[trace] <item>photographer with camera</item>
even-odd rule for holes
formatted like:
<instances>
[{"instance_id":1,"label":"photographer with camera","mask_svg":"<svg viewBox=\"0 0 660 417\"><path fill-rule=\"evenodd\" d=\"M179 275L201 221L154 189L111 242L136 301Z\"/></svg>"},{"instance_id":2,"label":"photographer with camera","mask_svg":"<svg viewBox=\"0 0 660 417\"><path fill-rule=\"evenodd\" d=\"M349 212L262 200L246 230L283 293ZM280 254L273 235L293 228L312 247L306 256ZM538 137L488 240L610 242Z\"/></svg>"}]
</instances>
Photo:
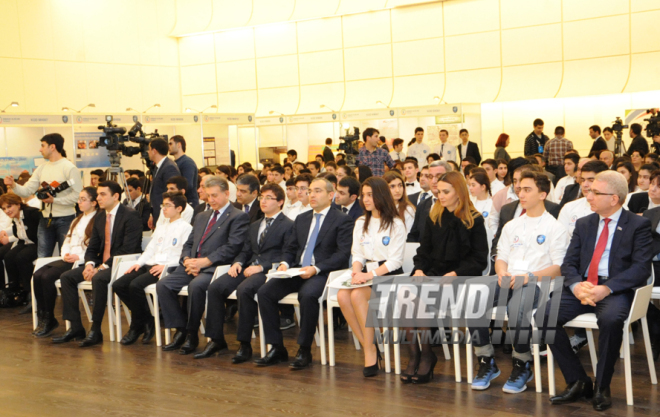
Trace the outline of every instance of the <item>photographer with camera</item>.
<instances>
[{"instance_id":1,"label":"photographer with camera","mask_svg":"<svg viewBox=\"0 0 660 417\"><path fill-rule=\"evenodd\" d=\"M172 177L181 175L176 163L167 157L169 149L168 142L162 138L154 138L149 144L149 152L148 150L149 159L153 162L152 175L152 182L149 194L149 198L152 208L152 216L149 221L149 227L153 229L157 223L160 213L162 201L162 196L167 190L167 181Z\"/></svg>"},{"instance_id":2,"label":"photographer with camera","mask_svg":"<svg viewBox=\"0 0 660 417\"><path fill-rule=\"evenodd\" d=\"M394 167L395 163L389 154L389 152L378 146L380 132L376 129L372 128L367 128L362 135L366 145L360 149L357 159L358 165L364 165L370 167L374 176L381 177L384 173L384 164L387 164L390 169Z\"/></svg>"},{"instance_id":3,"label":"photographer with camera","mask_svg":"<svg viewBox=\"0 0 660 417\"><path fill-rule=\"evenodd\" d=\"M38 167L28 181L22 186L16 183L11 175L4 178L4 183L18 196L26 198L35 193L42 203L42 216L38 228L38 258L52 257L56 242L61 249L70 226L76 215L75 205L79 194L83 187L80 170L70 161L66 157L66 153L63 147L64 139L59 133L53 133L44 136L41 140L40 152L47 162Z\"/></svg>"}]
</instances>

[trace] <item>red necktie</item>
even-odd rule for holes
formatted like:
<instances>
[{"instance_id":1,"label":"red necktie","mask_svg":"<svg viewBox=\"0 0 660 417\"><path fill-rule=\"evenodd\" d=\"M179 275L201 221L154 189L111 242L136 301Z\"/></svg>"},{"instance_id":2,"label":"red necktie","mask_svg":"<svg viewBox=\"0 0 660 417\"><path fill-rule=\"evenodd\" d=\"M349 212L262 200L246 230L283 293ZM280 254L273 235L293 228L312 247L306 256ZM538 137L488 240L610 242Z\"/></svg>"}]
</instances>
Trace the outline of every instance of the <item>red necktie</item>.
<instances>
[{"instance_id":1,"label":"red necktie","mask_svg":"<svg viewBox=\"0 0 660 417\"><path fill-rule=\"evenodd\" d=\"M589 268L588 273L587 281L594 285L598 285L598 267L603 253L606 248L609 236L609 230L608 225L611 220L612 219L607 218L603 219L605 224L597 243L594 252L593 256L592 261Z\"/></svg>"},{"instance_id":2,"label":"red necktie","mask_svg":"<svg viewBox=\"0 0 660 417\"><path fill-rule=\"evenodd\" d=\"M213 217L211 219L208 224L204 234L200 242L198 249L197 257L200 257L201 248L203 243L204 243L207 236L217 222L217 217L219 213L218 211L214 211Z\"/></svg>"},{"instance_id":3,"label":"red necktie","mask_svg":"<svg viewBox=\"0 0 660 417\"><path fill-rule=\"evenodd\" d=\"M526 214L526 210L527 209L523 208L520 215L521 216L525 214Z\"/></svg>"},{"instance_id":4,"label":"red necktie","mask_svg":"<svg viewBox=\"0 0 660 417\"><path fill-rule=\"evenodd\" d=\"M104 245L103 259L103 263L106 263L111 256L111 225L112 215L108 213L107 215L105 228Z\"/></svg>"}]
</instances>

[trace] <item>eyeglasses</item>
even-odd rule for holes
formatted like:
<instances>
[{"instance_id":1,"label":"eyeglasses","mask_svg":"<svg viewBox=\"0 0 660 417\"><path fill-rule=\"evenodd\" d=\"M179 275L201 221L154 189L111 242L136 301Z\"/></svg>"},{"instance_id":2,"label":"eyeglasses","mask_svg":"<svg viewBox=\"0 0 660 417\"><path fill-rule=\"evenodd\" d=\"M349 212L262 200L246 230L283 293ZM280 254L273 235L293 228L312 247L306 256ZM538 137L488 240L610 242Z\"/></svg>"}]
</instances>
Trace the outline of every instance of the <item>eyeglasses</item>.
<instances>
[{"instance_id":1,"label":"eyeglasses","mask_svg":"<svg viewBox=\"0 0 660 417\"><path fill-rule=\"evenodd\" d=\"M172 204L162 204L160 205L161 209L164 208L172 208L176 206Z\"/></svg>"},{"instance_id":2,"label":"eyeglasses","mask_svg":"<svg viewBox=\"0 0 660 417\"><path fill-rule=\"evenodd\" d=\"M610 196L615 195L617 194L611 193L603 193L592 189L587 192L587 194L592 194L595 196L607 195Z\"/></svg>"},{"instance_id":3,"label":"eyeglasses","mask_svg":"<svg viewBox=\"0 0 660 417\"><path fill-rule=\"evenodd\" d=\"M262 200L271 201L277 201L277 199L271 196L258 196L258 201L264 201Z\"/></svg>"},{"instance_id":4,"label":"eyeglasses","mask_svg":"<svg viewBox=\"0 0 660 417\"><path fill-rule=\"evenodd\" d=\"M82 197L81 196L78 200L78 202L87 202L92 200Z\"/></svg>"}]
</instances>

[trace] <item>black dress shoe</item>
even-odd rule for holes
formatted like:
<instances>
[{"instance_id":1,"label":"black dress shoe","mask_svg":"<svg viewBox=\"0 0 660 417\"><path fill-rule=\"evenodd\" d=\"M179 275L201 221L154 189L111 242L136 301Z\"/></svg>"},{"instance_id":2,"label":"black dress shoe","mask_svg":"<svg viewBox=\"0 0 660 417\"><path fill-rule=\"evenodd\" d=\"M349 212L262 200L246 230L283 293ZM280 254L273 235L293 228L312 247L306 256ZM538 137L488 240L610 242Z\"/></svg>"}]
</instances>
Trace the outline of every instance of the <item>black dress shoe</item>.
<instances>
[{"instance_id":1,"label":"black dress shoe","mask_svg":"<svg viewBox=\"0 0 660 417\"><path fill-rule=\"evenodd\" d=\"M53 331L59 327L59 322L51 314L47 314L43 322L43 325L39 332L35 333L35 337L41 338L49 336Z\"/></svg>"},{"instance_id":2,"label":"black dress shoe","mask_svg":"<svg viewBox=\"0 0 660 417\"><path fill-rule=\"evenodd\" d=\"M74 331L71 327L63 336L55 337L51 340L54 344L58 344L67 343L73 340L77 341L82 340L86 337L86 333L84 329Z\"/></svg>"},{"instance_id":3,"label":"black dress shoe","mask_svg":"<svg viewBox=\"0 0 660 417\"><path fill-rule=\"evenodd\" d=\"M103 336L101 332L101 331L90 330L90 331L82 342L80 342L79 346L82 347L88 347L103 343Z\"/></svg>"},{"instance_id":4,"label":"black dress shoe","mask_svg":"<svg viewBox=\"0 0 660 417\"><path fill-rule=\"evenodd\" d=\"M312 357L311 350L300 348L297 353L294 361L290 363L290 367L294 370L299 370L307 368L312 362Z\"/></svg>"},{"instance_id":5,"label":"black dress shoe","mask_svg":"<svg viewBox=\"0 0 660 417\"><path fill-rule=\"evenodd\" d=\"M255 360L254 363L259 366L270 366L282 362L288 361L288 351L282 346L277 346L279 347L274 347L262 358Z\"/></svg>"},{"instance_id":6,"label":"black dress shoe","mask_svg":"<svg viewBox=\"0 0 660 417\"><path fill-rule=\"evenodd\" d=\"M150 322L145 325L143 338L142 340L142 344L149 344L155 335L155 324L152 322Z\"/></svg>"},{"instance_id":7,"label":"black dress shoe","mask_svg":"<svg viewBox=\"0 0 660 417\"><path fill-rule=\"evenodd\" d=\"M173 337L171 343L164 346L162 348L163 351L169 351L178 350L184 343L186 339L187 333L188 332L182 331L177 331ZM168 331L170 330L165 330Z\"/></svg>"},{"instance_id":8,"label":"black dress shoe","mask_svg":"<svg viewBox=\"0 0 660 417\"><path fill-rule=\"evenodd\" d=\"M183 355L187 355L194 352L198 346L199 342L199 339L197 335L189 334L188 334L186 338L185 342L181 347L179 351L179 354Z\"/></svg>"},{"instance_id":9,"label":"black dress shoe","mask_svg":"<svg viewBox=\"0 0 660 417\"><path fill-rule=\"evenodd\" d=\"M550 402L554 405L566 404L574 402L582 398L586 398L589 399L593 397L593 386L591 381L587 382L583 381L577 381L568 385L564 391L559 394L555 396L550 398Z\"/></svg>"},{"instance_id":10,"label":"black dress shoe","mask_svg":"<svg viewBox=\"0 0 660 417\"><path fill-rule=\"evenodd\" d=\"M123 345L131 345L135 343L138 340L141 333L140 331L132 327L131 327L126 335L121 339L120 343Z\"/></svg>"},{"instance_id":11,"label":"black dress shoe","mask_svg":"<svg viewBox=\"0 0 660 417\"><path fill-rule=\"evenodd\" d=\"M34 336L42 330L44 326L45 322L45 313L38 310L37 315L37 327L33 330L32 335Z\"/></svg>"},{"instance_id":12,"label":"black dress shoe","mask_svg":"<svg viewBox=\"0 0 660 417\"><path fill-rule=\"evenodd\" d=\"M232 359L232 364L238 364L246 362L251 359L253 353L251 345L242 343L236 355Z\"/></svg>"},{"instance_id":13,"label":"black dress shoe","mask_svg":"<svg viewBox=\"0 0 660 417\"><path fill-rule=\"evenodd\" d=\"M220 342L216 342L212 340L212 341L208 342L204 350L200 353L194 355L194 359L200 359L207 358L213 356L218 353L229 350L225 341Z\"/></svg>"},{"instance_id":14,"label":"black dress shoe","mask_svg":"<svg viewBox=\"0 0 660 417\"><path fill-rule=\"evenodd\" d=\"M599 387L596 382L594 391L595 391L592 403L594 410L599 411L603 411L608 409L612 406L612 402L611 398L610 389L609 387L603 389Z\"/></svg>"},{"instance_id":15,"label":"black dress shoe","mask_svg":"<svg viewBox=\"0 0 660 417\"><path fill-rule=\"evenodd\" d=\"M234 317L237 313L238 308L236 302L231 302L227 307L225 317L225 323L231 322Z\"/></svg>"}]
</instances>

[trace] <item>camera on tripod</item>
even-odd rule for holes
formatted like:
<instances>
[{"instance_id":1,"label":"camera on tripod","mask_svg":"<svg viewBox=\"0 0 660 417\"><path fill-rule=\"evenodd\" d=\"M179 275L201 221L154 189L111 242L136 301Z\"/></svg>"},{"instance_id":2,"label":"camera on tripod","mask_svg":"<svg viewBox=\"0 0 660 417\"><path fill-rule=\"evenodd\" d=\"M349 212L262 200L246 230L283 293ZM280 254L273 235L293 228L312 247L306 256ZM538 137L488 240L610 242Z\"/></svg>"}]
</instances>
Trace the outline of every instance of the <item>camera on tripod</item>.
<instances>
[{"instance_id":1,"label":"camera on tripod","mask_svg":"<svg viewBox=\"0 0 660 417\"><path fill-rule=\"evenodd\" d=\"M346 161L347 165L351 166L355 166L355 156L359 154L358 143L360 139L360 131L358 127L353 127L353 134L349 135L350 129L347 129L345 136L340 136L339 139L344 142L339 144L338 149L344 152L346 156Z\"/></svg>"},{"instance_id":2,"label":"camera on tripod","mask_svg":"<svg viewBox=\"0 0 660 417\"><path fill-rule=\"evenodd\" d=\"M652 138L656 136L660 135L660 115L658 109L650 109L646 111L651 114L651 117L643 120L648 122L646 129L647 137Z\"/></svg>"},{"instance_id":3,"label":"camera on tripod","mask_svg":"<svg viewBox=\"0 0 660 417\"><path fill-rule=\"evenodd\" d=\"M104 135L99 138L99 146L104 147L109 151L109 156L112 166L119 166L120 154L130 157L139 154L149 168L153 167L148 155L149 143L156 138L162 138L168 140L168 135L159 136L157 129L154 133L145 134L142 129L143 125L137 121L127 133L125 127L118 127L112 124L113 116L107 114L106 118L106 126L98 126L98 130L103 130ZM139 146L126 146L126 142L133 142L139 144Z\"/></svg>"},{"instance_id":4,"label":"camera on tripod","mask_svg":"<svg viewBox=\"0 0 660 417\"><path fill-rule=\"evenodd\" d=\"M50 185L45 181L41 183L41 188L38 189L36 193L36 197L41 200L48 199L49 195L55 198L58 193L67 189L70 187L69 180L61 184L54 180Z\"/></svg>"}]
</instances>

